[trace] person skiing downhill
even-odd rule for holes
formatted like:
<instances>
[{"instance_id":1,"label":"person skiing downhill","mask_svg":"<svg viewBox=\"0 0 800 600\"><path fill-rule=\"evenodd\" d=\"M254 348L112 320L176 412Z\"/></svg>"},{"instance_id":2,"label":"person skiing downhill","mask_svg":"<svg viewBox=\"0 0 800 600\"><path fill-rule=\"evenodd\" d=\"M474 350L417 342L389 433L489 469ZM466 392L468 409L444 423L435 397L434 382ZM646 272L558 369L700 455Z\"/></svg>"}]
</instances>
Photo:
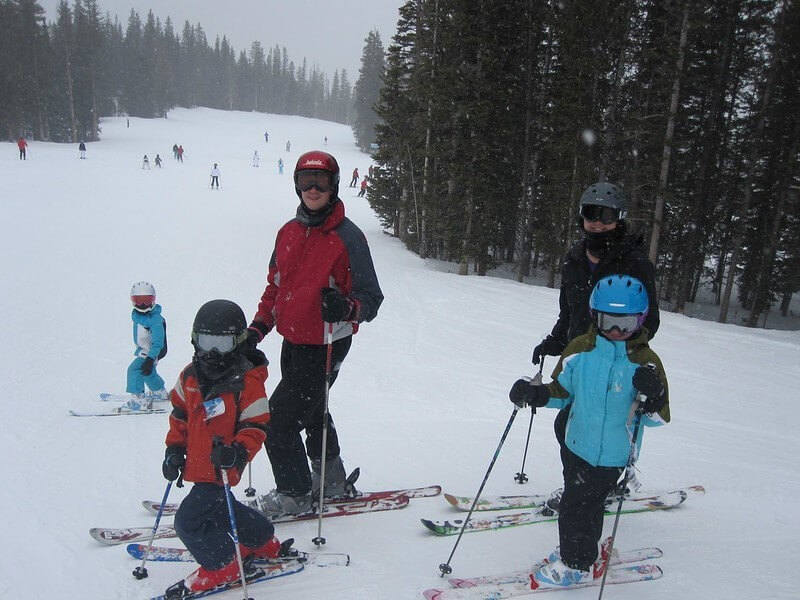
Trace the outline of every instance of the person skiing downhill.
<instances>
[{"instance_id":1,"label":"person skiing downhill","mask_svg":"<svg viewBox=\"0 0 800 600\"><path fill-rule=\"evenodd\" d=\"M568 252L562 264L558 319L551 332L533 349L532 362L538 365L544 355L559 356L570 341L586 332L591 322L588 302L592 289L602 277L612 274L629 274L644 283L649 301L648 311L643 326L647 331L648 339L653 339L658 329L660 321L655 283L655 268L643 250L644 236L640 233L629 233L626 219L629 197L622 187L608 182L598 182L587 187L581 195L577 223L583 233L583 238L575 243ZM570 409L568 404L554 419L555 434L559 444L563 463L566 450L564 436ZM632 488L639 485L635 479L628 483Z\"/></svg>"},{"instance_id":2,"label":"person skiing downhill","mask_svg":"<svg viewBox=\"0 0 800 600\"><path fill-rule=\"evenodd\" d=\"M130 296L133 306L131 317L133 324L133 339L135 346L134 359L128 367L126 392L132 396L123 406L127 409L133 411L152 408L152 401L165 401L168 397L164 382L157 372L157 364L167 353L166 325L161 306L156 303L156 290L150 282L140 281L131 286ZM151 392L145 395L145 385Z\"/></svg>"},{"instance_id":3,"label":"person skiing downhill","mask_svg":"<svg viewBox=\"0 0 800 600\"><path fill-rule=\"evenodd\" d=\"M639 405L641 424L648 427L662 425L670 421L667 381L661 360L648 345L648 331L643 326L649 311L649 297L643 282L625 274L605 276L594 285L589 301L591 324L587 333L572 340L562 353L549 385L526 378L516 381L508 394L512 402L521 407L527 405L560 409L571 407L562 458L564 489L560 500L558 521L560 545L533 577L542 588L572 586L602 576L607 557L602 555L598 563L598 544L602 535L606 497L613 491L631 456L636 456L641 446L642 432L632 422L632 404L641 398Z\"/></svg>"},{"instance_id":4,"label":"person skiing downhill","mask_svg":"<svg viewBox=\"0 0 800 600\"><path fill-rule=\"evenodd\" d=\"M356 195L359 197L364 197L367 190L368 184L368 178L364 177L360 185L360 190L358 194Z\"/></svg>"},{"instance_id":5,"label":"person skiing downhill","mask_svg":"<svg viewBox=\"0 0 800 600\"><path fill-rule=\"evenodd\" d=\"M311 508L313 491L319 490L322 460L326 460L324 497L334 497L349 493L336 430L329 412L327 422L326 455L322 456L325 404L326 365L328 332L332 330L330 385L334 383L360 323L375 319L383 298L367 243L362 231L345 216L344 204L338 197L340 173L336 159L325 151L311 151L300 155L294 171L295 192L301 201L295 216L279 230L269 265L266 287L248 331L250 343L255 346L274 328L283 336L281 355L281 379L270 400L271 419L267 429L266 447L277 487L260 500L261 510L271 515L308 512ZM306 436L305 449L300 435L304 430Z\"/></svg>"},{"instance_id":6,"label":"person skiing downhill","mask_svg":"<svg viewBox=\"0 0 800 600\"><path fill-rule=\"evenodd\" d=\"M219 183L220 171L218 167L217 163L214 163L213 168L210 173L211 179L211 189L215 189L215 185L217 190L219 189Z\"/></svg>"},{"instance_id":7,"label":"person skiing downhill","mask_svg":"<svg viewBox=\"0 0 800 600\"><path fill-rule=\"evenodd\" d=\"M156 154L155 161L154 159L155 165L159 168L163 167L162 166L162 159L161 159L159 154Z\"/></svg>"},{"instance_id":8,"label":"person skiing downhill","mask_svg":"<svg viewBox=\"0 0 800 600\"><path fill-rule=\"evenodd\" d=\"M142 168L143 170L145 169L150 170L150 164L147 155L144 155L143 158Z\"/></svg>"},{"instance_id":9,"label":"person skiing downhill","mask_svg":"<svg viewBox=\"0 0 800 600\"><path fill-rule=\"evenodd\" d=\"M359 177L358 167L353 170L351 181L349 187L356 187Z\"/></svg>"},{"instance_id":10,"label":"person skiing downhill","mask_svg":"<svg viewBox=\"0 0 800 600\"><path fill-rule=\"evenodd\" d=\"M282 176L284 169L284 162L281 157L280 159L279 157L278 166L279 174L281 174Z\"/></svg>"},{"instance_id":11,"label":"person skiing downhill","mask_svg":"<svg viewBox=\"0 0 800 600\"><path fill-rule=\"evenodd\" d=\"M183 580L167 590L166 598L183 598L187 592L200 592L238 580L240 576L221 471L225 469L231 488L239 482L244 468L258 452L265 439L265 427L271 418L264 385L268 375L264 353L246 347L247 323L241 308L232 301L219 299L204 303L195 316L191 337L194 353L191 363L183 369L170 396L173 409L170 415L162 473L167 480L174 481L180 477L194 484L177 511L174 523L178 536L200 566ZM233 512L238 531L242 557L275 558L279 553L281 545L268 518L236 500L231 493Z\"/></svg>"}]
</instances>

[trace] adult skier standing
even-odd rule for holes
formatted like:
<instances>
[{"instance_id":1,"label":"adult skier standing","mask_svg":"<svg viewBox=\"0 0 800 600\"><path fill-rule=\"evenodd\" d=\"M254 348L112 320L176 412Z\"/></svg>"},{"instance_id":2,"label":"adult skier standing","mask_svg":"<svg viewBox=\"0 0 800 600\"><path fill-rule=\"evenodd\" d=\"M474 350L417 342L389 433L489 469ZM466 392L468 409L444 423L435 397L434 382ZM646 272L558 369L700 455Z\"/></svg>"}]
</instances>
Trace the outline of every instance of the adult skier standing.
<instances>
[{"instance_id":1,"label":"adult skier standing","mask_svg":"<svg viewBox=\"0 0 800 600\"><path fill-rule=\"evenodd\" d=\"M241 575L231 532L227 501L221 471L225 469L231 488L239 482L244 468L258 452L265 439L265 427L271 418L264 386L268 374L265 356L249 347L246 357L247 322L241 308L230 300L213 300L200 307L193 324L191 339L194 350L192 362L182 371L170 396L173 409L170 415L162 473L167 480L175 481L182 471L184 480L195 483L175 515L175 528L181 540L201 567L167 590L167 597L181 598L188 592L201 592L239 579ZM265 516L237 501L231 493L232 507L241 545L242 557L275 558L279 553L280 543L274 536L274 527Z\"/></svg>"},{"instance_id":2,"label":"adult skier standing","mask_svg":"<svg viewBox=\"0 0 800 600\"><path fill-rule=\"evenodd\" d=\"M19 149L19 160L26 160L28 143L24 138L20 136L17 141L18 151Z\"/></svg>"},{"instance_id":3,"label":"adult skier standing","mask_svg":"<svg viewBox=\"0 0 800 600\"><path fill-rule=\"evenodd\" d=\"M79 155L80 159L86 159L86 146L84 141L82 140L79 144Z\"/></svg>"},{"instance_id":4,"label":"adult skier standing","mask_svg":"<svg viewBox=\"0 0 800 600\"><path fill-rule=\"evenodd\" d=\"M211 179L211 189L215 189L215 185L217 190L219 189L219 178L221 174L217 163L214 163L213 168L210 173Z\"/></svg>"},{"instance_id":5,"label":"adult skier standing","mask_svg":"<svg viewBox=\"0 0 800 600\"><path fill-rule=\"evenodd\" d=\"M576 242L568 252L562 265L559 301L559 317L550 334L534 348L532 362L537 365L544 355L559 356L570 341L587 331L591 322L588 298L597 281L610 274L625 274L633 276L644 284L649 301L648 313L643 323L649 340L655 336L660 322L655 282L655 268L643 250L644 236L640 233L629 233L626 221L628 196L622 187L608 182L598 182L588 187L581 195L577 220L584 238ZM557 416L554 422L555 435L559 443L563 462L566 450L564 436L570 408L568 404Z\"/></svg>"},{"instance_id":6,"label":"adult skier standing","mask_svg":"<svg viewBox=\"0 0 800 600\"><path fill-rule=\"evenodd\" d=\"M253 167L259 167L260 158L259 157L257 150L254 153L252 161L253 161Z\"/></svg>"},{"instance_id":7,"label":"adult skier standing","mask_svg":"<svg viewBox=\"0 0 800 600\"><path fill-rule=\"evenodd\" d=\"M294 175L295 192L301 201L295 216L279 230L269 265L266 287L249 328L249 340L254 346L275 327L283 337L281 356L281 379L270 400L271 419L267 429L266 447L277 487L263 498L262 509L269 515L309 512L312 504L312 492L319 489L322 463L325 459L325 498L346 494L346 476L335 426L329 412L327 416L326 456L322 456L323 432L325 428L325 409L327 333L332 328L330 385L334 383L360 323L374 319L383 298L367 243L362 231L345 216L344 204L338 197L340 173L336 159L325 151L311 151L301 155L296 164ZM306 434L305 449L300 435L303 430Z\"/></svg>"},{"instance_id":8,"label":"adult skier standing","mask_svg":"<svg viewBox=\"0 0 800 600\"><path fill-rule=\"evenodd\" d=\"M525 377L514 383L509 394L511 401L521 407L526 405L564 409L571 407L565 446L562 451L562 466L565 474L563 495L560 500L558 521L560 546L533 576L541 587L566 587L578 585L602 576L606 565L607 555L598 563L598 544L602 535L605 502L632 456L638 455L642 440L640 426L658 426L670 421L666 375L660 359L648 345L648 332L643 326L649 310L649 298L643 282L626 275L611 275L601 278L594 287L589 300L591 324L587 333L572 340L561 355L550 384L545 385ZM639 408L640 414L633 416L632 408Z\"/></svg>"}]
</instances>

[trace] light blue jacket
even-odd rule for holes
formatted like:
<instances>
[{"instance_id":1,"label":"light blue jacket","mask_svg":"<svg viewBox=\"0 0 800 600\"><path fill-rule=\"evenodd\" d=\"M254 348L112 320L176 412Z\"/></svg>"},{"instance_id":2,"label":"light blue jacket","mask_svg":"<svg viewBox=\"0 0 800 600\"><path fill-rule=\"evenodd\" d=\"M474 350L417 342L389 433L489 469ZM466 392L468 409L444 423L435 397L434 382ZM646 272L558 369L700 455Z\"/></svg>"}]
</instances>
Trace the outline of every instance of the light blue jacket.
<instances>
[{"instance_id":1,"label":"light blue jacket","mask_svg":"<svg viewBox=\"0 0 800 600\"><path fill-rule=\"evenodd\" d=\"M652 363L666 388L667 384L663 367L658 357L647 345L647 334L643 331L632 340L613 342L598 334L593 326L588 333L573 340L566 348L553 375L554 380L549 384L550 396L547 407L560 409L571 404L565 439L567 448L593 466L623 467L627 464L630 452L634 419L629 420L637 392L632 384L633 373L640 366ZM642 425L639 429L637 451L641 446L644 426L658 426L670 421L668 400L663 409L655 414L642 416Z\"/></svg>"},{"instance_id":2,"label":"light blue jacket","mask_svg":"<svg viewBox=\"0 0 800 600\"><path fill-rule=\"evenodd\" d=\"M156 360L164 356L166 348L166 330L165 321L161 314L161 306L157 303L153 309L146 313L142 313L132 309L131 317L133 322L133 340L136 347L133 355L143 358L151 357Z\"/></svg>"}]
</instances>

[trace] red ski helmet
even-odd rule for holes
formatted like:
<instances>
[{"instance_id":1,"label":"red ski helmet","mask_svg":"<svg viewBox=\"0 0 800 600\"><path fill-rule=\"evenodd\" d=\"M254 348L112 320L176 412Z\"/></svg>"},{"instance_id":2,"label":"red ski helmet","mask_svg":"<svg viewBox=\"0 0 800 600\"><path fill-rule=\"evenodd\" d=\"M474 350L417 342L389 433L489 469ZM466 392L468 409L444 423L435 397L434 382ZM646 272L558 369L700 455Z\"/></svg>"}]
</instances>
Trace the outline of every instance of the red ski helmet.
<instances>
[{"instance_id":1,"label":"red ski helmet","mask_svg":"<svg viewBox=\"0 0 800 600\"><path fill-rule=\"evenodd\" d=\"M332 177L332 194L331 198L334 199L338 197L338 192L340 176L340 171L339 166L336 160L331 154L321 151L315 150L304 153L299 157L295 167L294 173L295 189L298 197L302 198L301 192L297 185L297 175L298 171L309 170L319 170L331 172Z\"/></svg>"}]
</instances>

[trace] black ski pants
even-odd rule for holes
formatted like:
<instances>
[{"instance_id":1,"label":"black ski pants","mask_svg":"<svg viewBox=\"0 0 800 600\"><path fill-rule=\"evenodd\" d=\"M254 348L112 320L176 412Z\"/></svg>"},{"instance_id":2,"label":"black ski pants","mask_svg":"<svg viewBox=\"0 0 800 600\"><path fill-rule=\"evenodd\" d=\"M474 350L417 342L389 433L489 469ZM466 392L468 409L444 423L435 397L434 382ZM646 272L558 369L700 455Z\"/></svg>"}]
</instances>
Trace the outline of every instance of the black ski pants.
<instances>
[{"instance_id":1,"label":"black ski pants","mask_svg":"<svg viewBox=\"0 0 800 600\"><path fill-rule=\"evenodd\" d=\"M199 564L209 570L217 570L230 563L235 554L235 549L231 536L231 527L224 487L218 484L206 483L196 483L181 503L174 520L175 529L179 537ZM274 527L266 516L232 498L234 515L240 542L247 547L253 549L263 546L274 534Z\"/></svg>"},{"instance_id":2,"label":"black ski pants","mask_svg":"<svg viewBox=\"0 0 800 600\"><path fill-rule=\"evenodd\" d=\"M602 535L606 499L625 468L593 466L582 459L568 449L564 449L568 461L563 465L565 473L564 490L559 506L559 541L562 561L570 567L585 570L590 570L598 555L598 543Z\"/></svg>"},{"instance_id":3,"label":"black ski pants","mask_svg":"<svg viewBox=\"0 0 800 600\"><path fill-rule=\"evenodd\" d=\"M265 446L270 460L277 489L280 493L296 496L310 493L312 487L311 472L307 457L315 461L321 459L323 434L327 345L297 345L284 340L281 353L281 380L269 400L271 417L267 426ZM332 372L330 378L330 386L335 382L340 367L350 348L353 336L348 336L332 343ZM337 433L329 411L327 428L326 461L339 457L340 451ZM306 435L305 449L300 435L304 430Z\"/></svg>"}]
</instances>

